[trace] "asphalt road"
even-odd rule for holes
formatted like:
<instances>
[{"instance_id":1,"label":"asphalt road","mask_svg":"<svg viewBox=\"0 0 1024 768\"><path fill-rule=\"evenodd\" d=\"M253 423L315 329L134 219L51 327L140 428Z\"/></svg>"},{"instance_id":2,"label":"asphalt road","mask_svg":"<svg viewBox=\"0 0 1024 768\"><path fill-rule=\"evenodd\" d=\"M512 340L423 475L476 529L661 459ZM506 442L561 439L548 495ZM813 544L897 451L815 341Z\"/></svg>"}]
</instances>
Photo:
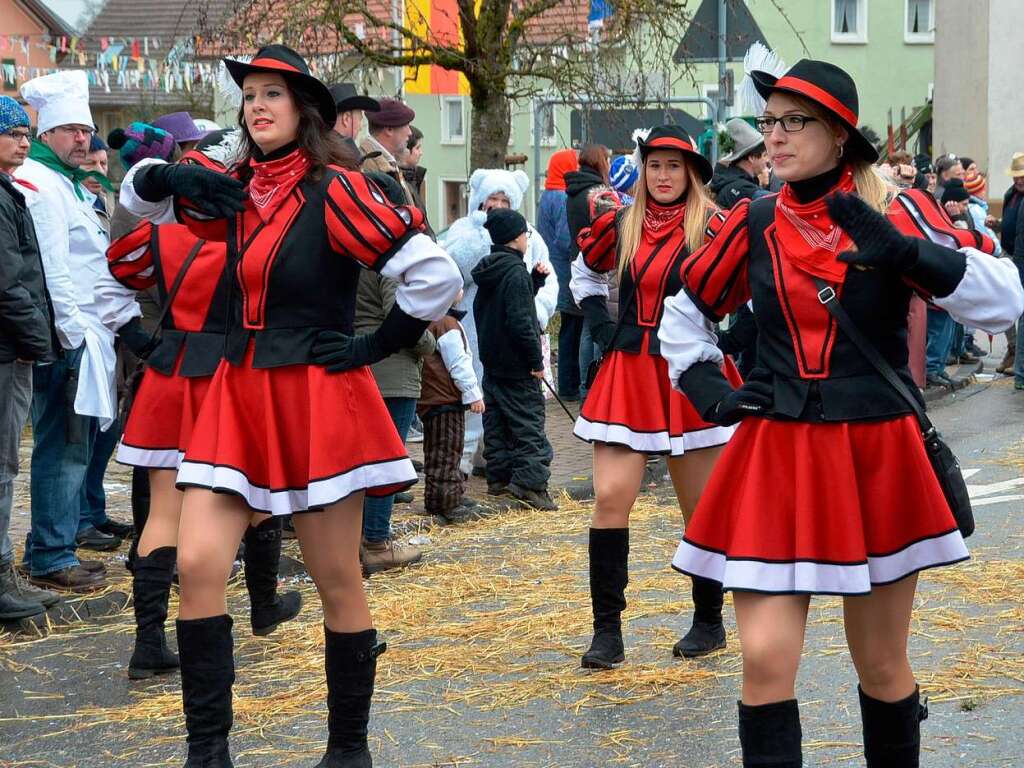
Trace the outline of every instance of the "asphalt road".
<instances>
[{"instance_id":1,"label":"asphalt road","mask_svg":"<svg viewBox=\"0 0 1024 768\"><path fill-rule=\"evenodd\" d=\"M689 604L687 582L667 567L680 531L679 513L663 491L653 490L636 509L626 623L627 663L613 674L580 671L577 658L589 639L585 535L588 506L567 504L557 515L511 513L462 527L430 530L425 565L400 574L376 576L368 584L378 626L391 646L382 659L370 733L376 766L506 767L687 766L706 768L740 764L734 719L740 668L731 607L727 607L730 647L709 659L689 663L671 659L670 646L686 627ZM1003 379L973 386L934 406L931 412L969 473L978 522L970 564L929 572L922 581L910 648L923 692L931 697L931 716L924 724L923 766L930 768L1017 766L1024 763L1024 614L1021 609L1024 580L1024 441L1024 396ZM131 647L131 613L122 611L108 618L79 622L32 643L0 636L0 767L65 767L180 766L183 762L183 729L176 678L130 685L124 672ZM299 583L307 601L301 617L266 640L250 637L243 592L236 584L231 593L238 661L233 751L237 766L315 766L325 737L319 609L310 585ZM799 685L807 766L860 765L856 682L844 644L838 600L814 600Z\"/></svg>"}]
</instances>

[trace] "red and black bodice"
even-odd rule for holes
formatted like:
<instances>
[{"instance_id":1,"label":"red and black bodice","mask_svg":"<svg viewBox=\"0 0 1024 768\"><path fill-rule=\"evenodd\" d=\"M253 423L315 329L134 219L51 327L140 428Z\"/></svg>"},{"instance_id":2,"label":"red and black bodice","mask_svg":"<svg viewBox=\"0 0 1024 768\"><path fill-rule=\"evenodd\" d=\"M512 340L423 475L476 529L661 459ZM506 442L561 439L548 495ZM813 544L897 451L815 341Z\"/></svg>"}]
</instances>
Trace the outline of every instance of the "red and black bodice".
<instances>
[{"instance_id":1,"label":"red and black bodice","mask_svg":"<svg viewBox=\"0 0 1024 768\"><path fill-rule=\"evenodd\" d=\"M718 321L751 299L758 330L757 366L748 378L768 380L774 385L774 405L767 417L815 422L878 420L909 413L909 408L844 334L838 332L835 320L819 299L815 276L834 289L848 315L914 392L918 391L908 370L907 319L911 294L916 290L929 297L929 286L911 284L901 276L886 270L849 267L837 255L854 247L848 236L831 222L823 196L805 204L786 186L780 194L738 203L727 215L720 215L711 222L712 239L683 265L684 290L705 315ZM951 247L975 247L991 253L994 244L979 233L956 228L931 196L917 191L896 196L886 215L903 234L936 241ZM852 173L847 170L830 191L853 191Z\"/></svg>"},{"instance_id":2,"label":"red and black bodice","mask_svg":"<svg viewBox=\"0 0 1024 768\"><path fill-rule=\"evenodd\" d=\"M648 352L656 356L661 349L657 334L664 311L664 299L682 290L680 266L689 253L683 223L686 205L666 206L648 203L643 235L635 253L620 275L618 312L621 325L613 342L607 351L620 350L635 353L641 352L646 338ZM596 219L590 229L580 239L581 257L588 268L597 273L610 273L617 270L621 256L619 245L619 230L626 208L607 212Z\"/></svg>"},{"instance_id":3,"label":"red and black bodice","mask_svg":"<svg viewBox=\"0 0 1024 768\"><path fill-rule=\"evenodd\" d=\"M107 254L110 271L120 283L136 291L156 289L160 305L165 306L170 291L193 248L199 249L183 277L172 306L163 319L159 344L147 360L149 367L166 375L174 373L177 360L181 356L178 374L190 378L212 375L220 362L224 349L228 287L225 268L227 250L223 242L202 241L183 224L153 224L147 221L111 244Z\"/></svg>"},{"instance_id":4,"label":"red and black bodice","mask_svg":"<svg viewBox=\"0 0 1024 768\"><path fill-rule=\"evenodd\" d=\"M379 270L422 226L422 214L412 207L392 207L377 187L362 174L328 166L319 176L310 173L310 162L302 150L294 149L253 162L246 211L228 221L206 219L185 200L179 200L178 214L198 235L226 238L228 270L231 275L225 358L240 365L251 340L254 346L253 367L266 368L311 362L311 348L319 331L329 329L352 334L356 291L361 267Z\"/></svg>"}]
</instances>

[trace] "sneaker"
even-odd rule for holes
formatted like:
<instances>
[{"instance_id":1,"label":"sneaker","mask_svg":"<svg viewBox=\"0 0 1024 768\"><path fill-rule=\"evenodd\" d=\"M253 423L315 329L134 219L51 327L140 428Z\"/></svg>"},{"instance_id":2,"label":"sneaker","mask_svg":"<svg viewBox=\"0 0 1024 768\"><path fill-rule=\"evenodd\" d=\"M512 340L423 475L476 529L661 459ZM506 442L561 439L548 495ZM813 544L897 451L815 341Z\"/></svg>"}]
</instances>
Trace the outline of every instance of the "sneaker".
<instances>
[{"instance_id":1,"label":"sneaker","mask_svg":"<svg viewBox=\"0 0 1024 768\"><path fill-rule=\"evenodd\" d=\"M46 589L61 592L69 592L78 593L98 591L106 586L105 578L98 574L88 572L77 566L70 566L59 570L39 576L30 576L29 581L34 585Z\"/></svg>"},{"instance_id":2,"label":"sneaker","mask_svg":"<svg viewBox=\"0 0 1024 768\"><path fill-rule=\"evenodd\" d=\"M406 440L407 443L423 443L423 424L417 415L409 429Z\"/></svg>"},{"instance_id":3,"label":"sneaker","mask_svg":"<svg viewBox=\"0 0 1024 768\"><path fill-rule=\"evenodd\" d=\"M9 565L0 570L0 621L14 621L39 615L45 612L45 608L40 602L28 599L22 595L18 589L16 571Z\"/></svg>"},{"instance_id":4,"label":"sneaker","mask_svg":"<svg viewBox=\"0 0 1024 768\"><path fill-rule=\"evenodd\" d=\"M399 492L394 495L394 503L409 504L414 501L414 497L412 493L408 492Z\"/></svg>"},{"instance_id":5,"label":"sneaker","mask_svg":"<svg viewBox=\"0 0 1024 768\"><path fill-rule=\"evenodd\" d=\"M547 511L555 511L559 508L546 489L528 489L513 482L508 484L508 490L513 497L525 503L535 509Z\"/></svg>"},{"instance_id":6,"label":"sneaker","mask_svg":"<svg viewBox=\"0 0 1024 768\"><path fill-rule=\"evenodd\" d=\"M988 352L976 344L973 339L967 344L966 351L969 353L979 358L984 358L988 356Z\"/></svg>"},{"instance_id":7,"label":"sneaker","mask_svg":"<svg viewBox=\"0 0 1024 768\"><path fill-rule=\"evenodd\" d=\"M94 527L90 527L76 534L76 543L78 547L89 549L95 551L111 551L117 549L120 545L122 541L121 537L114 536L103 532Z\"/></svg>"},{"instance_id":8,"label":"sneaker","mask_svg":"<svg viewBox=\"0 0 1024 768\"><path fill-rule=\"evenodd\" d=\"M964 352L958 356L958 362L962 364L975 364L981 361L981 358L973 355L968 352Z\"/></svg>"},{"instance_id":9,"label":"sneaker","mask_svg":"<svg viewBox=\"0 0 1024 768\"><path fill-rule=\"evenodd\" d=\"M109 518L105 522L97 526L96 529L103 533L123 539L131 537L134 533L134 525L122 522Z\"/></svg>"},{"instance_id":10,"label":"sneaker","mask_svg":"<svg viewBox=\"0 0 1024 768\"><path fill-rule=\"evenodd\" d=\"M943 372L939 373L929 373L926 378L926 388L946 388L953 389L953 383L949 376Z\"/></svg>"},{"instance_id":11,"label":"sneaker","mask_svg":"<svg viewBox=\"0 0 1024 768\"><path fill-rule=\"evenodd\" d=\"M1011 347L1006 352L1003 359L996 368L996 372L1006 375L1013 375L1013 371L1015 360L1015 347Z\"/></svg>"},{"instance_id":12,"label":"sneaker","mask_svg":"<svg viewBox=\"0 0 1024 768\"><path fill-rule=\"evenodd\" d=\"M401 543L392 537L380 542L369 542L364 539L360 550L360 555L364 574L369 575L387 570L405 567L420 561L423 553L414 545Z\"/></svg>"}]
</instances>

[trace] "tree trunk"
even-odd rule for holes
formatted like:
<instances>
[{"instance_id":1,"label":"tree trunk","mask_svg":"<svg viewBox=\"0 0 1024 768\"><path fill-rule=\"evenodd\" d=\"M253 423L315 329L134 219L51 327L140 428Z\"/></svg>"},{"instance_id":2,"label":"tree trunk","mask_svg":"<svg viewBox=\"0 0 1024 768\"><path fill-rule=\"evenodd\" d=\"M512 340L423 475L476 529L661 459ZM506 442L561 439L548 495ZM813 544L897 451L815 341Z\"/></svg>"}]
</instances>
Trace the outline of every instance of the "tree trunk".
<instances>
[{"instance_id":1,"label":"tree trunk","mask_svg":"<svg viewBox=\"0 0 1024 768\"><path fill-rule=\"evenodd\" d=\"M470 172L479 168L504 168L510 132L510 104L505 92L504 83L483 85L471 82L471 98L472 110L471 131Z\"/></svg>"}]
</instances>

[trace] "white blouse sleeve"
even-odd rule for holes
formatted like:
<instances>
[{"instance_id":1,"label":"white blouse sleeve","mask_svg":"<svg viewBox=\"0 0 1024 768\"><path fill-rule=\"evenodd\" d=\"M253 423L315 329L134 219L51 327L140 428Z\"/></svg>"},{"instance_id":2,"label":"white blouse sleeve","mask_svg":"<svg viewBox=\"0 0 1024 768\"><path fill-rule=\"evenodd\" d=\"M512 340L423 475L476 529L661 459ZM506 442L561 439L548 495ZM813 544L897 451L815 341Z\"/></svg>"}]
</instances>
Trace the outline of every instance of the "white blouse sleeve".
<instances>
[{"instance_id":1,"label":"white blouse sleeve","mask_svg":"<svg viewBox=\"0 0 1024 768\"><path fill-rule=\"evenodd\" d=\"M417 233L404 243L398 251L391 256L379 273L398 282L396 302L405 313L418 319L431 321L439 319L451 308L463 283L461 273L449 255L425 234Z\"/></svg>"},{"instance_id":2,"label":"white blouse sleeve","mask_svg":"<svg viewBox=\"0 0 1024 768\"><path fill-rule=\"evenodd\" d=\"M1017 267L1009 260L997 258L974 248L963 248L959 251L966 255L966 268L963 278L952 293L944 297L931 299L935 305L945 310L958 322L993 334L1002 332L1011 326L1024 311L1024 292Z\"/></svg>"},{"instance_id":3,"label":"white blouse sleeve","mask_svg":"<svg viewBox=\"0 0 1024 768\"><path fill-rule=\"evenodd\" d=\"M679 389L678 381L683 372L696 363L706 361L722 364L725 358L717 345L717 338L711 322L697 307L684 290L675 296L665 299L664 312L658 333L661 355L668 363L670 383L674 389Z\"/></svg>"},{"instance_id":4,"label":"white blouse sleeve","mask_svg":"<svg viewBox=\"0 0 1024 768\"><path fill-rule=\"evenodd\" d=\"M168 197L160 201L154 202L144 200L136 193L133 182L135 175L143 169L155 164L165 164L165 161L153 158L146 158L133 165L126 174L120 187L119 200L120 204L133 214L157 224L168 223L174 223L176 219L173 206L173 197Z\"/></svg>"},{"instance_id":5,"label":"white blouse sleeve","mask_svg":"<svg viewBox=\"0 0 1024 768\"><path fill-rule=\"evenodd\" d=\"M603 273L592 270L585 262L581 254L571 263L571 272L570 289L574 299L578 303L591 296L597 296L607 299L609 295L609 273Z\"/></svg>"}]
</instances>

